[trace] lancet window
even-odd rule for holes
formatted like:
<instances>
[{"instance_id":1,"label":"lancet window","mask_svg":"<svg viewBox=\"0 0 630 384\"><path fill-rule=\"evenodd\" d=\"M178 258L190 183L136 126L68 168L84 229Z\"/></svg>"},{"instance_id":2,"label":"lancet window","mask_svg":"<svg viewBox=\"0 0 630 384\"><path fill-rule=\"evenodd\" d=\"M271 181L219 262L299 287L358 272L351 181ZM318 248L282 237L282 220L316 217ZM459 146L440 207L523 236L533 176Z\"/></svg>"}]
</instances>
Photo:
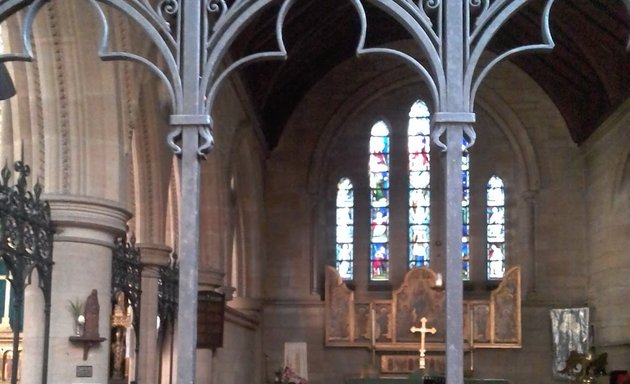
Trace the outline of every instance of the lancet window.
<instances>
[{"instance_id":1,"label":"lancet window","mask_svg":"<svg viewBox=\"0 0 630 384\"><path fill-rule=\"evenodd\" d=\"M353 279L354 269L353 246L354 224L354 193L352 181L348 178L344 177L338 181L336 203L336 267L341 277L349 280Z\"/></svg>"},{"instance_id":2,"label":"lancet window","mask_svg":"<svg viewBox=\"0 0 630 384\"><path fill-rule=\"evenodd\" d=\"M503 278L505 270L505 252L506 248L505 235L505 191L504 184L501 178L497 176L492 176L489 180L486 190L487 198L486 230L487 234L487 278L490 280Z\"/></svg>"},{"instance_id":3,"label":"lancet window","mask_svg":"<svg viewBox=\"0 0 630 384\"><path fill-rule=\"evenodd\" d=\"M462 145L462 183L463 187L462 208L462 255L463 265L462 276L467 281L470 277L470 227L470 156L467 149L467 142L464 138Z\"/></svg>"},{"instance_id":4,"label":"lancet window","mask_svg":"<svg viewBox=\"0 0 630 384\"><path fill-rule=\"evenodd\" d=\"M379 121L372 126L369 145L369 162L368 166L370 193L370 280L389 280L389 262L390 258L389 249L389 227L390 157L390 133L389 128L383 121Z\"/></svg>"},{"instance_id":5,"label":"lancet window","mask_svg":"<svg viewBox=\"0 0 630 384\"><path fill-rule=\"evenodd\" d=\"M378 119L370 128L367 164L367 180L369 188L366 194L357 189L357 184L345 176L337 179L335 214L336 226L334 250L336 268L343 280L354 280L358 272L355 266L364 265L370 266L359 273L369 273L369 282L388 281L392 265L406 263L408 269L432 265L431 251L439 253L441 225L440 213L444 208L442 204L431 205L436 196L432 180L440 180L443 168L439 166L440 159L432 151L431 128L431 114L428 106L423 100L416 100L409 109L406 134L402 136L392 135L397 129ZM466 138L462 141L461 176L463 190L461 203L462 215L461 231L462 237L462 279L471 280L471 268L486 269L487 280L502 279L505 268L505 201L503 181L494 175L487 184L487 212L486 223L481 215L478 223L471 223L471 209L484 209L483 194L479 199L479 205L471 206L471 156L467 148L468 142ZM470 248L471 227L476 227L482 237L487 234L487 246L476 250ZM367 255L357 256L357 249L363 249L368 243ZM390 190L391 183L407 185L401 189ZM392 202L396 202L393 215L404 214L406 219L392 216ZM369 240L357 247L355 241L367 238L369 232ZM369 206L369 229L365 227L365 219L368 215L366 207ZM406 165L407 169L401 174L396 167ZM392 243L393 239L404 239L404 244ZM363 208L357 213L356 206ZM355 216L362 222L356 223ZM395 157L402 152L402 157Z\"/></svg>"},{"instance_id":6,"label":"lancet window","mask_svg":"<svg viewBox=\"0 0 630 384\"><path fill-rule=\"evenodd\" d=\"M408 145L409 189L409 268L428 266L430 258L430 243L431 193L430 188L431 184L430 129L430 114L427 106L423 101L419 100L412 105L409 115L408 133L407 137Z\"/></svg>"}]
</instances>

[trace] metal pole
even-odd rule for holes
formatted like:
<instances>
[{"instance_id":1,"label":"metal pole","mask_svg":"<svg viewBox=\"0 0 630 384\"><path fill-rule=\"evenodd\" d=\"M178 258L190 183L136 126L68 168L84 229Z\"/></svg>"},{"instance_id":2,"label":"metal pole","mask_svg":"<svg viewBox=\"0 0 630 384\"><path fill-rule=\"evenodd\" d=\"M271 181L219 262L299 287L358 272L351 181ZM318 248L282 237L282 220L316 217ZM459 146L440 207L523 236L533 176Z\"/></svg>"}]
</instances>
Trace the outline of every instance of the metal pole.
<instances>
[{"instance_id":1,"label":"metal pole","mask_svg":"<svg viewBox=\"0 0 630 384\"><path fill-rule=\"evenodd\" d=\"M463 316L462 247L462 200L463 196L462 175L462 156L463 124L456 122L457 113L468 111L466 97L464 97L464 69L465 65L464 16L465 8L463 0L450 0L445 2L445 12L444 61L447 87L442 110L445 112L446 144L447 148L446 157L445 194L446 208L445 216L446 232L446 309L447 326L446 333L446 384L462 384L464 363L463 358Z\"/></svg>"},{"instance_id":2,"label":"metal pole","mask_svg":"<svg viewBox=\"0 0 630 384\"><path fill-rule=\"evenodd\" d=\"M446 142L447 146L446 159L445 195L446 209L446 307L446 384L463 384L463 311L462 254L462 197L463 191L461 174L463 128L455 124L448 124L446 132Z\"/></svg>"},{"instance_id":3,"label":"metal pole","mask_svg":"<svg viewBox=\"0 0 630 384\"><path fill-rule=\"evenodd\" d=\"M179 283L179 303L177 327L177 384L194 384L196 371L197 319L197 298L199 254L199 224L200 166L198 154L199 142L199 125L195 125L203 111L203 107L199 84L202 47L201 18L204 13L203 5L205 2L197 0L182 0L182 33L180 57L180 72L183 88L183 116L171 116L171 123L175 128L182 127L181 190L182 201L180 206Z\"/></svg>"}]
</instances>

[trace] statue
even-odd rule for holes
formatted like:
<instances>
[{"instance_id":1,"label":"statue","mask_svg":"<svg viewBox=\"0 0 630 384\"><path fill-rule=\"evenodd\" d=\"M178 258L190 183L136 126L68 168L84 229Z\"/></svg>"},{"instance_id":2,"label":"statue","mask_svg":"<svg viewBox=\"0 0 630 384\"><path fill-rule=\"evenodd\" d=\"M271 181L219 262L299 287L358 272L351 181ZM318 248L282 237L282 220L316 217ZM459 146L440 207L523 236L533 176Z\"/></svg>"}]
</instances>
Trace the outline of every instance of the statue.
<instances>
[{"instance_id":1,"label":"statue","mask_svg":"<svg viewBox=\"0 0 630 384\"><path fill-rule=\"evenodd\" d=\"M97 339L99 338L99 316L100 306L98 302L97 291L96 289L93 289L91 293L86 300L85 305L85 315L84 338Z\"/></svg>"}]
</instances>

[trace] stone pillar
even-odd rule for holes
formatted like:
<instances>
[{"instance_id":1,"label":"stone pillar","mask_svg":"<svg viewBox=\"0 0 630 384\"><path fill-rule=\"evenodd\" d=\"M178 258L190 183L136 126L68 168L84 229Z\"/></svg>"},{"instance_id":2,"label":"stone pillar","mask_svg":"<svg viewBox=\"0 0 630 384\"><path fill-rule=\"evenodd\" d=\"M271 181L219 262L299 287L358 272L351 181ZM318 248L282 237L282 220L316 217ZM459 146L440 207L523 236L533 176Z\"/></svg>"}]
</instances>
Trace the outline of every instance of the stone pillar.
<instances>
[{"instance_id":1,"label":"stone pillar","mask_svg":"<svg viewBox=\"0 0 630 384\"><path fill-rule=\"evenodd\" d=\"M23 353L20 354L20 380L25 383L42 383L42 370L44 346L45 303L44 296L39 286L39 275L35 269L31 276L31 284L26 287L25 292L25 306L23 328L26 331L22 333L23 339ZM5 302L5 308L8 308ZM6 286L9 290L9 285Z\"/></svg>"},{"instance_id":2,"label":"stone pillar","mask_svg":"<svg viewBox=\"0 0 630 384\"><path fill-rule=\"evenodd\" d=\"M141 261L143 265L142 278L142 291L140 312L139 345L137 378L139 383L158 383L159 355L159 351L157 343L158 287L159 271L159 267L168 264L171 248L162 245L142 243L135 244L140 251Z\"/></svg>"},{"instance_id":3,"label":"stone pillar","mask_svg":"<svg viewBox=\"0 0 630 384\"><path fill-rule=\"evenodd\" d=\"M111 299L111 275L112 257L115 237L124 235L127 222L131 215L119 203L97 198L63 195L47 195L43 197L50 202L52 220L55 227L55 235L53 253L54 265L52 277L52 296L48 383L107 383L109 374ZM91 346L84 361L84 345L79 342L70 342L68 337L73 336L74 320L67 308L70 300L78 299L84 302L93 289L98 290L99 314L99 335L107 340ZM91 377L76 378L76 366L90 366L92 372Z\"/></svg>"}]
</instances>

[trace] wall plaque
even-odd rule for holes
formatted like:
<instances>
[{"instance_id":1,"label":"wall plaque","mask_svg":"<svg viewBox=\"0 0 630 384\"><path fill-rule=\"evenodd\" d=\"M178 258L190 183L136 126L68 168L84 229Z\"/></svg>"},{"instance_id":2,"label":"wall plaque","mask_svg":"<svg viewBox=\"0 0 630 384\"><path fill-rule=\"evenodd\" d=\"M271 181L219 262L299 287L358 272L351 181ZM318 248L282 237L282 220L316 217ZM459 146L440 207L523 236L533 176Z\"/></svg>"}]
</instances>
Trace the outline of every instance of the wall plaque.
<instances>
[{"instance_id":1,"label":"wall plaque","mask_svg":"<svg viewBox=\"0 0 630 384\"><path fill-rule=\"evenodd\" d=\"M198 312L197 335L197 348L215 349L222 347L223 341L223 330L225 303L225 299L224 295L213 291L200 291L198 297Z\"/></svg>"},{"instance_id":2,"label":"wall plaque","mask_svg":"<svg viewBox=\"0 0 630 384\"><path fill-rule=\"evenodd\" d=\"M76 377L91 377L93 376L92 371L93 373L93 367L91 366L76 366Z\"/></svg>"}]
</instances>

